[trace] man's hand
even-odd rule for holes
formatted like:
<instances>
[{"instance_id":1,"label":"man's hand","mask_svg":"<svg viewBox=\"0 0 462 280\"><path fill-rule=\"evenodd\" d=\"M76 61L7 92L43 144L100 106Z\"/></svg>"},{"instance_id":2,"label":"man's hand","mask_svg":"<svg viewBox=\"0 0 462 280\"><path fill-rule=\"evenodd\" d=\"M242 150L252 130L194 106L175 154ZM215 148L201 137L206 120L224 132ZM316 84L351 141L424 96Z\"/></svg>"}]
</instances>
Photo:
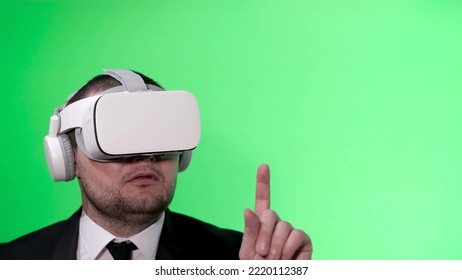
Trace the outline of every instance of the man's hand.
<instances>
[{"instance_id":1,"label":"man's hand","mask_svg":"<svg viewBox=\"0 0 462 280\"><path fill-rule=\"evenodd\" d=\"M264 164L259 166L257 173L255 212L248 209L244 210L245 228L239 255L240 259L253 259L260 260L264 259L305 260L311 259L312 251L312 244L308 235L304 232L294 228L287 222L280 219L277 213L270 209L270 175L268 165Z\"/></svg>"}]
</instances>

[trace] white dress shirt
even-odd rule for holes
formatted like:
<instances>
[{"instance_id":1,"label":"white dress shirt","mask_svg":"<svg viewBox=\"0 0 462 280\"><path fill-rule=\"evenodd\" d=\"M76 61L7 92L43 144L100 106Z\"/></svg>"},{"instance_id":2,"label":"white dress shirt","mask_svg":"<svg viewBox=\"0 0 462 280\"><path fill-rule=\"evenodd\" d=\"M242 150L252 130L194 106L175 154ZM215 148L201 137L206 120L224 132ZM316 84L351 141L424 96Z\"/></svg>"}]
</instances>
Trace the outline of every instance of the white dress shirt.
<instances>
[{"instance_id":1,"label":"white dress shirt","mask_svg":"<svg viewBox=\"0 0 462 280\"><path fill-rule=\"evenodd\" d=\"M144 230L128 238L120 238L113 235L101 227L89 218L82 209L82 214L80 220L79 235L77 253L77 260L113 260L112 256L105 246L111 241L120 242L129 240L136 245L138 249L134 250L132 256L132 260L153 260L155 259L163 223L165 217L165 213L162 214L158 221Z\"/></svg>"}]
</instances>

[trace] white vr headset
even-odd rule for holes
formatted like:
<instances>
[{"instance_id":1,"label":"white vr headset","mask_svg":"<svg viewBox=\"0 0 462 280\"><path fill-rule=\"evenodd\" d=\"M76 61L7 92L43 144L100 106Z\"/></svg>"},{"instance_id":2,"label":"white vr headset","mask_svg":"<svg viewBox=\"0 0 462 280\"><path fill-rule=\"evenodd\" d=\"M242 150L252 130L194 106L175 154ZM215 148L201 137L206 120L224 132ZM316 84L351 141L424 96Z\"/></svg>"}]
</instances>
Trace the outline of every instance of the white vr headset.
<instances>
[{"instance_id":1,"label":"white vr headset","mask_svg":"<svg viewBox=\"0 0 462 280\"><path fill-rule=\"evenodd\" d=\"M83 99L57 109L55 115L51 116L50 121L49 133L44 140L47 162L51 175L55 181L68 181L75 178L74 153L67 133L75 129L75 139L80 150L89 158L96 161L107 162L142 156L153 156L180 152L179 171L185 171L191 159L192 151L199 143L201 131L199 109L195 97L187 91L167 91L152 85L146 85L140 75L128 70L105 70L106 74L116 78L122 85Z\"/></svg>"}]
</instances>

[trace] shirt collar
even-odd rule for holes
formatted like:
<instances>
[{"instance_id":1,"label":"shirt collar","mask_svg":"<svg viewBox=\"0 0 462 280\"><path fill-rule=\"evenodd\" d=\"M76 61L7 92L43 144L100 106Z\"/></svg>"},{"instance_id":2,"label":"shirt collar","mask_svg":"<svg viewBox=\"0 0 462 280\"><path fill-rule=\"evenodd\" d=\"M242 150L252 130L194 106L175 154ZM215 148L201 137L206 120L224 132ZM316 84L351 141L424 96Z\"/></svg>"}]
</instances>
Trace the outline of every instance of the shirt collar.
<instances>
[{"instance_id":1,"label":"shirt collar","mask_svg":"<svg viewBox=\"0 0 462 280\"><path fill-rule=\"evenodd\" d=\"M165 212L163 212L157 222L140 232L128 238L120 238L112 234L97 224L82 210L82 214L80 220L80 227L79 231L81 244L84 247L91 259L96 259L103 251L108 243L113 240L117 242L129 240L135 244L142 254L144 259L155 259L165 216Z\"/></svg>"}]
</instances>

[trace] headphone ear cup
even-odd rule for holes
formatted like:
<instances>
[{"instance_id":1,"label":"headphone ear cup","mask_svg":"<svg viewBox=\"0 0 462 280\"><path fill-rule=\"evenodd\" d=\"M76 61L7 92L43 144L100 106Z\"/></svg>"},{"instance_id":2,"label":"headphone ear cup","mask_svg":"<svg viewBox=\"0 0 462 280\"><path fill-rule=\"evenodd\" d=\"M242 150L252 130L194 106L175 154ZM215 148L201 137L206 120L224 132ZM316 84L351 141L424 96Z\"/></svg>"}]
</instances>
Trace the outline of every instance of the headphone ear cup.
<instances>
[{"instance_id":1,"label":"headphone ear cup","mask_svg":"<svg viewBox=\"0 0 462 280\"><path fill-rule=\"evenodd\" d=\"M64 161L66 173L66 177L65 181L69 181L74 179L75 177L75 173L74 154L71 142L68 135L67 134L63 134L58 137L61 141L63 154L64 154Z\"/></svg>"},{"instance_id":2,"label":"headphone ear cup","mask_svg":"<svg viewBox=\"0 0 462 280\"><path fill-rule=\"evenodd\" d=\"M47 162L50 173L54 181L67 181L71 180L75 177L74 156L72 146L68 135L63 134L55 137L46 136L44 140L45 151L46 155Z\"/></svg>"},{"instance_id":3,"label":"headphone ear cup","mask_svg":"<svg viewBox=\"0 0 462 280\"><path fill-rule=\"evenodd\" d=\"M188 166L191 160L192 156L192 151L185 151L180 155L179 166L178 171L181 172L187 169Z\"/></svg>"}]
</instances>

